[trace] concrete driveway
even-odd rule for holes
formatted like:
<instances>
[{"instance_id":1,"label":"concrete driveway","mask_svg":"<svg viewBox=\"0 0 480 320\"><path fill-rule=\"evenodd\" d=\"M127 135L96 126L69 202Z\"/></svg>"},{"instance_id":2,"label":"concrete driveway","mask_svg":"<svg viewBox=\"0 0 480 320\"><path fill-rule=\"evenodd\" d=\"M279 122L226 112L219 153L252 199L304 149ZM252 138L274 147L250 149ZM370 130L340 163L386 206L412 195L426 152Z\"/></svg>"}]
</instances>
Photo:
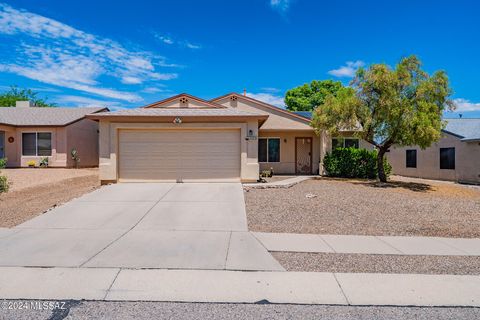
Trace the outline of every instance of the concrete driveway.
<instances>
[{"instance_id":1,"label":"concrete driveway","mask_svg":"<svg viewBox=\"0 0 480 320\"><path fill-rule=\"evenodd\" d=\"M106 186L61 206L18 226L0 239L0 266L36 266L150 268L253 270L284 270L279 264L248 231L242 185L238 183L212 183L178 184L156 183L126 183Z\"/></svg>"}]
</instances>

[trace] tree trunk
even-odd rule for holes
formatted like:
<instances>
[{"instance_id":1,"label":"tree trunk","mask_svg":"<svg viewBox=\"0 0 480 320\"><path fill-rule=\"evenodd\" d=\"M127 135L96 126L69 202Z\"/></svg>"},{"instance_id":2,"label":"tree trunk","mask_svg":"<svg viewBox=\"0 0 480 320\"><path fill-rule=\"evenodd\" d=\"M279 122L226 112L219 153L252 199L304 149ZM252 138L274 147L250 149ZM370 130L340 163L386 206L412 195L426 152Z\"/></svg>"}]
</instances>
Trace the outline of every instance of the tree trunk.
<instances>
[{"instance_id":1,"label":"tree trunk","mask_svg":"<svg viewBox=\"0 0 480 320\"><path fill-rule=\"evenodd\" d=\"M377 157L377 163L378 177L381 182L387 182L387 177L385 173L384 166L384 156L386 152L386 149L380 148L379 149Z\"/></svg>"}]
</instances>

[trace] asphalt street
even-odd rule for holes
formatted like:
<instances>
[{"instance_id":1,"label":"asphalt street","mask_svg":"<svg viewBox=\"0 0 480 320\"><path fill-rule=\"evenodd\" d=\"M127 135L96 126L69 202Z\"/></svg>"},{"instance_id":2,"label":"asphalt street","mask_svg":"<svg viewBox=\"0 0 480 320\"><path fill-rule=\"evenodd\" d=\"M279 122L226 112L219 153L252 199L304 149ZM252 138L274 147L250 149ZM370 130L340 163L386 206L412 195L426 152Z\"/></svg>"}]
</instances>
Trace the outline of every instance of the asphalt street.
<instances>
[{"instance_id":1,"label":"asphalt street","mask_svg":"<svg viewBox=\"0 0 480 320\"><path fill-rule=\"evenodd\" d=\"M196 319L200 320L219 319L293 319L364 320L387 319L391 320L402 319L433 319L437 320L464 319L480 319L480 308L458 308L404 307L365 307L306 305L268 304L223 304L201 303L173 303L151 302L107 302L85 301L66 301L62 309L40 311L36 310L10 310L0 309L0 319L14 319L18 320L29 319L136 319ZM9 300L4 302L11 303L20 301ZM32 302L23 300L22 304Z\"/></svg>"}]
</instances>

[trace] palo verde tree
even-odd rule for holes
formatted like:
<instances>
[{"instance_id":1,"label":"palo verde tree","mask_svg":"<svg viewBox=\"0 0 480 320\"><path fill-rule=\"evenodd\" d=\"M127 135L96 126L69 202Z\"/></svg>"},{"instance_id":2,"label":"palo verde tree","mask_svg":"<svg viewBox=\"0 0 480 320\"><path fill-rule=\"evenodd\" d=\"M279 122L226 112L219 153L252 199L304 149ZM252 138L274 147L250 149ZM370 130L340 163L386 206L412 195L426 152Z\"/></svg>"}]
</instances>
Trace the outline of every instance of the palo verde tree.
<instances>
[{"instance_id":1,"label":"palo verde tree","mask_svg":"<svg viewBox=\"0 0 480 320\"><path fill-rule=\"evenodd\" d=\"M285 103L289 111L313 111L318 106L324 103L326 97L333 94L334 95L343 87L342 83L338 81L326 80L313 80L310 84L306 84L294 88L287 91L285 97Z\"/></svg>"},{"instance_id":2,"label":"palo verde tree","mask_svg":"<svg viewBox=\"0 0 480 320\"><path fill-rule=\"evenodd\" d=\"M31 101L38 107L54 107L56 104L47 102L47 98L43 99L38 97L38 93L30 89L22 89L15 86L11 86L9 90L4 92L0 92L0 107L11 107L16 105L16 101L22 101L26 100Z\"/></svg>"},{"instance_id":3,"label":"palo verde tree","mask_svg":"<svg viewBox=\"0 0 480 320\"><path fill-rule=\"evenodd\" d=\"M356 136L374 145L378 149L377 160L377 167L379 180L386 183L386 177L383 164L386 151L394 144L401 146L417 145L424 149L440 139L442 130L445 124L442 120L442 114L445 109L454 109L454 104L449 98L452 93L446 73L442 71L438 71L430 75L421 69L421 63L416 56L410 56L401 60L394 69L384 64L375 64L366 69L359 69L351 83L351 87L343 88L335 96L331 95L325 99L325 103L316 108L312 122L312 126L319 132L325 130L331 134L336 134L341 130L353 130Z\"/></svg>"}]
</instances>

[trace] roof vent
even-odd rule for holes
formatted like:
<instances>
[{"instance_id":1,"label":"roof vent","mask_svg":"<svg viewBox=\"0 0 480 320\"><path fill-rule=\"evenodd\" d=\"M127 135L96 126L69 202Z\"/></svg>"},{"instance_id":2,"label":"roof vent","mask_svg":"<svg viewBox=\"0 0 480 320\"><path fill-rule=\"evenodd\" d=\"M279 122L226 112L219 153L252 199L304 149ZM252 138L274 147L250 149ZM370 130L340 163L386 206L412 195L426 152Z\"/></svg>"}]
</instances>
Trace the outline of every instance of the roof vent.
<instances>
[{"instance_id":1,"label":"roof vent","mask_svg":"<svg viewBox=\"0 0 480 320\"><path fill-rule=\"evenodd\" d=\"M180 103L184 104L188 103L188 99L185 97L181 97L180 99Z\"/></svg>"},{"instance_id":2,"label":"roof vent","mask_svg":"<svg viewBox=\"0 0 480 320\"><path fill-rule=\"evenodd\" d=\"M16 107L19 108L26 108L33 107L36 105L31 101L16 101Z\"/></svg>"},{"instance_id":3,"label":"roof vent","mask_svg":"<svg viewBox=\"0 0 480 320\"><path fill-rule=\"evenodd\" d=\"M232 101L236 101L237 100L237 96L233 95L230 97L231 102Z\"/></svg>"}]
</instances>

